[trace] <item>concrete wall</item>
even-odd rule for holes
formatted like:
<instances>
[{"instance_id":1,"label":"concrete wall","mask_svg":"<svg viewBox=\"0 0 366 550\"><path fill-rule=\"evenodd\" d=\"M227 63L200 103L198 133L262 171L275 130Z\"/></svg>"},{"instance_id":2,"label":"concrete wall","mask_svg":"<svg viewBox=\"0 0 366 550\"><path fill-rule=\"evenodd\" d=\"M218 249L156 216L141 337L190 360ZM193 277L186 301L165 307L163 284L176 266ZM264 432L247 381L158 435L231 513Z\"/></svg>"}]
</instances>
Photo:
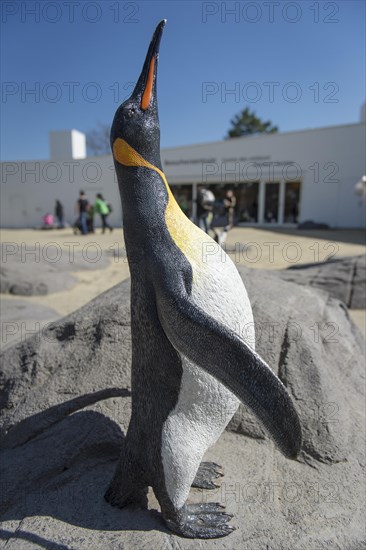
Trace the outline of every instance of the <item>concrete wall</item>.
<instances>
[{"instance_id":1,"label":"concrete wall","mask_svg":"<svg viewBox=\"0 0 366 550\"><path fill-rule=\"evenodd\" d=\"M85 191L90 202L94 202L96 193L100 192L114 207L109 219L114 226L121 226L122 212L119 193L114 170L113 161L111 155L78 160L26 161L14 163L2 163L1 207L1 226L6 227L34 227L42 225L42 216L48 212L53 213L55 200L59 199L64 206L65 212L65 221L71 225L75 220L77 216L74 210L81 188ZM96 216L97 227L99 223L99 216Z\"/></svg>"},{"instance_id":2,"label":"concrete wall","mask_svg":"<svg viewBox=\"0 0 366 550\"><path fill-rule=\"evenodd\" d=\"M57 131L49 131L49 137L50 159L54 160L67 159L82 159L86 157L86 135L74 129L73 130Z\"/></svg>"},{"instance_id":3,"label":"concrete wall","mask_svg":"<svg viewBox=\"0 0 366 550\"><path fill-rule=\"evenodd\" d=\"M300 222L308 219L326 223L333 227L363 227L365 223L365 204L354 192L354 186L365 172L365 123L279 134L257 136L162 150L163 168L170 184L187 183L203 183L238 182L259 180L263 182L301 180ZM94 201L96 192L101 192L115 208L109 219L115 225L121 225L122 213L112 156L66 160L4 162L1 166L1 226L6 227L32 227L40 225L42 216L53 209L55 199L61 200L65 207L66 221L71 224L75 220L74 207L80 189L84 189L90 200Z\"/></svg>"}]
</instances>

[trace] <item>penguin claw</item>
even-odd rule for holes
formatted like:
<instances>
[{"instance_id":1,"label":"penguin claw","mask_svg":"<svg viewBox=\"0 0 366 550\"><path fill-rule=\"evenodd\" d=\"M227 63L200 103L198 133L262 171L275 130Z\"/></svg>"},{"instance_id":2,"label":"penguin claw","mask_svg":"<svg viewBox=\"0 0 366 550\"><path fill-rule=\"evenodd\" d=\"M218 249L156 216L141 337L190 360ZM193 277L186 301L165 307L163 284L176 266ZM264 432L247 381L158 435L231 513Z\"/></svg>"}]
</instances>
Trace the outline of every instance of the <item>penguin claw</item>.
<instances>
[{"instance_id":1,"label":"penguin claw","mask_svg":"<svg viewBox=\"0 0 366 550\"><path fill-rule=\"evenodd\" d=\"M211 465L218 469L222 471L222 467L216 463L214 462L203 462L202 464L204 465L209 464L207 465ZM222 474L223 476L223 473Z\"/></svg>"},{"instance_id":2,"label":"penguin claw","mask_svg":"<svg viewBox=\"0 0 366 550\"><path fill-rule=\"evenodd\" d=\"M186 505L187 510L192 513L197 512L210 513L220 511L218 512L225 510L226 506L219 503L199 503L195 504L190 504Z\"/></svg>"},{"instance_id":3,"label":"penguin claw","mask_svg":"<svg viewBox=\"0 0 366 550\"><path fill-rule=\"evenodd\" d=\"M180 510L177 522L171 520L167 520L168 527L179 535L189 538L198 538L207 539L223 537L228 535L235 530L234 526L228 524L233 515L222 511L225 507L217 503L204 503L200 504L187 504Z\"/></svg>"},{"instance_id":4,"label":"penguin claw","mask_svg":"<svg viewBox=\"0 0 366 550\"><path fill-rule=\"evenodd\" d=\"M219 487L213 480L224 476L221 466L213 462L202 462L200 465L195 478L192 484L192 487L204 489L215 489Z\"/></svg>"}]
</instances>

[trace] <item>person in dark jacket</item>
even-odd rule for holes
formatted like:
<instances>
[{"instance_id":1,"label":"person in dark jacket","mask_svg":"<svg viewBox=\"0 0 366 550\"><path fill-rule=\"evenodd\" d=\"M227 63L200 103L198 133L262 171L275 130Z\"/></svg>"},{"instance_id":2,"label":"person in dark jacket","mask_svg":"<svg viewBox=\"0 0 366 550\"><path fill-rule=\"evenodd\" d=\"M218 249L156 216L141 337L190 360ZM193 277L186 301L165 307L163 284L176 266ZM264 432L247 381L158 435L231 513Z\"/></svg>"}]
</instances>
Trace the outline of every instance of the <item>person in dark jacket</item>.
<instances>
[{"instance_id":1,"label":"person in dark jacket","mask_svg":"<svg viewBox=\"0 0 366 550\"><path fill-rule=\"evenodd\" d=\"M88 212L89 203L84 192L85 191L80 191L78 200L75 206L75 209L79 216L77 224L80 228L83 235L86 235L88 232L87 226Z\"/></svg>"},{"instance_id":2,"label":"person in dark jacket","mask_svg":"<svg viewBox=\"0 0 366 550\"><path fill-rule=\"evenodd\" d=\"M235 221L235 216L236 198L232 190L230 188L226 193L223 203L224 211L225 209L225 214L224 218L225 220L225 224L221 232L216 232L216 239L218 243L222 246L225 244L228 232L233 228Z\"/></svg>"},{"instance_id":3,"label":"person in dark jacket","mask_svg":"<svg viewBox=\"0 0 366 550\"><path fill-rule=\"evenodd\" d=\"M54 211L56 220L57 220L59 230L64 228L64 208L62 204L59 200L56 200L55 204L55 208Z\"/></svg>"}]
</instances>

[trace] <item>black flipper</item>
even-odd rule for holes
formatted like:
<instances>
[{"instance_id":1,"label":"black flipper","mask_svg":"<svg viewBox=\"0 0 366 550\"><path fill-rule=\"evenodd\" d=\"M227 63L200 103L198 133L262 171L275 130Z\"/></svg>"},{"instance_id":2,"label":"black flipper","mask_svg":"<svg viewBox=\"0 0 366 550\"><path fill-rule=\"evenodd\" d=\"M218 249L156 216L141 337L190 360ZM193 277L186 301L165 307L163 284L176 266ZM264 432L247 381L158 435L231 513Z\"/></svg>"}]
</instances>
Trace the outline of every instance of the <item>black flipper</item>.
<instances>
[{"instance_id":1,"label":"black flipper","mask_svg":"<svg viewBox=\"0 0 366 550\"><path fill-rule=\"evenodd\" d=\"M285 456L293 459L298 455L301 445L301 428L298 416L287 390L270 368L238 335L206 313L192 301L182 288L180 293L176 287L174 292L160 292L157 301L160 321L166 334L174 347L194 363L204 369L222 383L256 414Z\"/></svg>"}]
</instances>

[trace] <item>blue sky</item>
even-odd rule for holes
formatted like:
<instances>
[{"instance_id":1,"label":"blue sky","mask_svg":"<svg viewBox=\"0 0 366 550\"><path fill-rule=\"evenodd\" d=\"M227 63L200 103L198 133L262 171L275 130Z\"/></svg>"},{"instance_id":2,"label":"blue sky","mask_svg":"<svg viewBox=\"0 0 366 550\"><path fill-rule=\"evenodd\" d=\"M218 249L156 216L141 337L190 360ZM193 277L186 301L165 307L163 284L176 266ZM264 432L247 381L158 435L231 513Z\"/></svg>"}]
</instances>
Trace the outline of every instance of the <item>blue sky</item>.
<instances>
[{"instance_id":1,"label":"blue sky","mask_svg":"<svg viewBox=\"0 0 366 550\"><path fill-rule=\"evenodd\" d=\"M160 49L158 89L162 143L164 147L219 140L225 135L233 115L248 105L262 118L270 120L283 131L358 122L361 105L365 98L365 3L361 1L314 2L310 1L217 2L91 1L1 1L2 12L2 102L1 156L3 160L48 159L48 130L77 129L86 133L99 123L110 123L117 107L129 94L132 84L138 77L155 24L162 18L168 18Z\"/></svg>"}]
</instances>

